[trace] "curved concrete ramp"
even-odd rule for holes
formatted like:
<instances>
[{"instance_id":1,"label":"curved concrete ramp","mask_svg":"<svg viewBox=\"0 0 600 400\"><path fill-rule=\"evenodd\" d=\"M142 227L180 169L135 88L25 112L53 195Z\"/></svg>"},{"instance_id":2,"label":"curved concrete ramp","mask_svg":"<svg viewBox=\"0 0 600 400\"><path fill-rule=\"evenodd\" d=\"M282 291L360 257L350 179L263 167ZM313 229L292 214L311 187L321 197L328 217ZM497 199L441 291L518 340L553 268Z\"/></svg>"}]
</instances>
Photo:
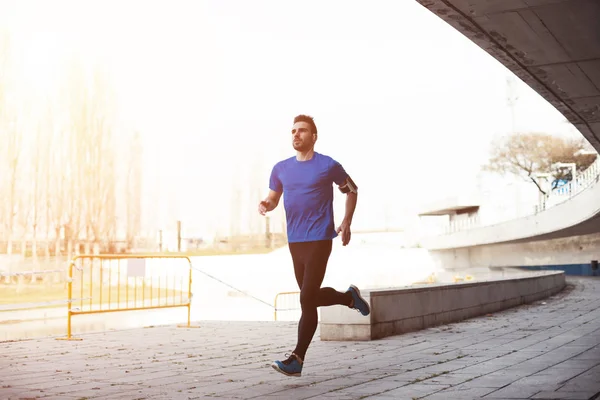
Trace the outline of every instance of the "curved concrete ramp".
<instances>
[{"instance_id":1,"label":"curved concrete ramp","mask_svg":"<svg viewBox=\"0 0 600 400\"><path fill-rule=\"evenodd\" d=\"M553 239L600 232L600 176L597 176L595 181L585 190L572 197L571 199L539 213L534 215L497 224L424 239L423 244L427 249L438 250L469 247L490 244Z\"/></svg>"}]
</instances>

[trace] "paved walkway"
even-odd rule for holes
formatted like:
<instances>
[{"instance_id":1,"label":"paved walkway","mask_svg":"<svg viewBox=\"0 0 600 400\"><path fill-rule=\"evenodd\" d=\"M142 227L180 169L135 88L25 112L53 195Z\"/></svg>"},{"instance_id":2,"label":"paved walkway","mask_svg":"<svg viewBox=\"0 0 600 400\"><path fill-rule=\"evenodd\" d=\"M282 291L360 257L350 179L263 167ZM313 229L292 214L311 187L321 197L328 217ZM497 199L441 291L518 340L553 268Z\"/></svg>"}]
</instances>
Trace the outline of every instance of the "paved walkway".
<instances>
[{"instance_id":1,"label":"paved walkway","mask_svg":"<svg viewBox=\"0 0 600 400\"><path fill-rule=\"evenodd\" d=\"M600 278L574 278L566 290L550 299L481 318L371 342L330 342L314 341L307 355L305 369L301 378L284 377L270 368L269 363L293 348L296 332L295 322L205 322L197 329L159 327L83 335L83 342L57 341L51 338L3 343L0 358L0 399L46 398L51 399L190 399L201 398L244 399L430 399L585 399L600 398Z\"/></svg>"}]
</instances>

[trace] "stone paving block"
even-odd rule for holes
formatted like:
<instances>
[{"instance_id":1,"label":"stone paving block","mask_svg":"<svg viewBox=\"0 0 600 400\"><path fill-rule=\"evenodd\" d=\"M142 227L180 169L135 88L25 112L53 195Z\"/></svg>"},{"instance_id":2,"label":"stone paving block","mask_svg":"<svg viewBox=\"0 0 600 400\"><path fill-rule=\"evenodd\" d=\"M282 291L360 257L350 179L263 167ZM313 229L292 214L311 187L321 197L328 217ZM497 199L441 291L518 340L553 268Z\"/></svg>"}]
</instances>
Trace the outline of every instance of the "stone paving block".
<instances>
[{"instance_id":1,"label":"stone paving block","mask_svg":"<svg viewBox=\"0 0 600 400\"><path fill-rule=\"evenodd\" d=\"M592 368L596 366L600 366L600 359L585 358L583 359L572 358L562 362L551 367L551 369L555 369L559 370L564 369L582 369L587 370Z\"/></svg>"},{"instance_id":2,"label":"stone paving block","mask_svg":"<svg viewBox=\"0 0 600 400\"><path fill-rule=\"evenodd\" d=\"M448 385L434 385L422 383L411 384L377 394L377 398L388 399L408 399L425 397L434 393L439 392L451 386Z\"/></svg>"},{"instance_id":3,"label":"stone paving block","mask_svg":"<svg viewBox=\"0 0 600 400\"><path fill-rule=\"evenodd\" d=\"M0 387L0 398L7 399L18 399L20 393L24 393L29 391L32 389L24 388L20 388L12 387L9 385L3 385L1 386Z\"/></svg>"},{"instance_id":4,"label":"stone paving block","mask_svg":"<svg viewBox=\"0 0 600 400\"><path fill-rule=\"evenodd\" d=\"M221 382L216 382L206 385L200 385L196 386L184 383L172 384L171 385L151 386L154 389L166 387L170 389L177 388L177 390L194 395L219 395L234 391L244 390L246 388L256 386L251 383L243 381L219 381Z\"/></svg>"},{"instance_id":5,"label":"stone paving block","mask_svg":"<svg viewBox=\"0 0 600 400\"><path fill-rule=\"evenodd\" d=\"M519 386L527 386L529 387L542 386L549 390L553 387L558 388L563 385L558 382L556 375L538 374L527 376L513 382L512 385Z\"/></svg>"},{"instance_id":6,"label":"stone paving block","mask_svg":"<svg viewBox=\"0 0 600 400\"><path fill-rule=\"evenodd\" d=\"M485 398L512 398L517 399L528 398L544 390L551 390L559 388L557 385L547 385L539 384L539 385L523 383L525 384L522 384L513 383L508 386L498 389L491 393L485 396Z\"/></svg>"},{"instance_id":7,"label":"stone paving block","mask_svg":"<svg viewBox=\"0 0 600 400\"><path fill-rule=\"evenodd\" d=\"M441 374L422 381L422 383L429 384L440 384L453 386L461 384L470 381L474 379L480 375L466 374L458 373L454 372L450 372L446 374Z\"/></svg>"},{"instance_id":8,"label":"stone paving block","mask_svg":"<svg viewBox=\"0 0 600 400\"><path fill-rule=\"evenodd\" d=\"M572 342L573 345L585 346L589 348L593 348L597 343L595 336L599 333L597 332L600 331L600 326L593 331L593 332L586 335L580 338L579 338Z\"/></svg>"},{"instance_id":9,"label":"stone paving block","mask_svg":"<svg viewBox=\"0 0 600 400\"><path fill-rule=\"evenodd\" d=\"M12 374L8 376L4 376L1 372L0 376L2 376L2 381L13 386L24 387L28 387L33 384L42 384L42 388L46 382L49 385L56 384L56 377L57 373L47 372L37 374L35 373Z\"/></svg>"},{"instance_id":10,"label":"stone paving block","mask_svg":"<svg viewBox=\"0 0 600 400\"><path fill-rule=\"evenodd\" d=\"M600 346L596 346L574 357L574 359L581 360L596 360L600 359Z\"/></svg>"},{"instance_id":11,"label":"stone paving block","mask_svg":"<svg viewBox=\"0 0 600 400\"><path fill-rule=\"evenodd\" d=\"M571 392L574 391L600 391L600 383L596 377L596 379L592 378L588 378L584 380L581 379L577 381L573 380L566 383L564 386L560 387L559 391Z\"/></svg>"},{"instance_id":12,"label":"stone paving block","mask_svg":"<svg viewBox=\"0 0 600 400\"><path fill-rule=\"evenodd\" d=\"M312 398L318 398L323 395L329 393L335 393L330 390L325 388L311 387L303 387L299 389L292 388L280 391L272 394L266 395L261 396L261 398L270 399L275 399L298 400Z\"/></svg>"},{"instance_id":13,"label":"stone paving block","mask_svg":"<svg viewBox=\"0 0 600 400\"><path fill-rule=\"evenodd\" d=\"M535 362L523 362L518 364L510 366L506 366L502 371L508 373L512 373L517 374L522 376L526 376L538 373L547 369L552 366L547 364L549 363L544 363L540 364Z\"/></svg>"},{"instance_id":14,"label":"stone paving block","mask_svg":"<svg viewBox=\"0 0 600 400\"><path fill-rule=\"evenodd\" d=\"M423 397L424 399L429 400L459 399L469 399L480 398L496 390L496 388L474 387L469 387L461 385L461 387L455 387L436 393Z\"/></svg>"},{"instance_id":15,"label":"stone paving block","mask_svg":"<svg viewBox=\"0 0 600 400\"><path fill-rule=\"evenodd\" d=\"M333 389L337 389L349 387L354 387L374 380L370 377L360 374L358 375L336 377L332 379L317 381L311 377L307 377L306 383L307 382L311 383L315 382L322 385L327 385ZM275 376L280 376L277 372ZM282 374L281 377L286 378L282 376Z\"/></svg>"},{"instance_id":16,"label":"stone paving block","mask_svg":"<svg viewBox=\"0 0 600 400\"><path fill-rule=\"evenodd\" d=\"M350 391L354 394L366 397L372 395L377 394L398 388L402 384L398 381L389 380L383 379L371 381L362 384L353 386L349 388L345 388L346 391Z\"/></svg>"},{"instance_id":17,"label":"stone paving block","mask_svg":"<svg viewBox=\"0 0 600 400\"><path fill-rule=\"evenodd\" d=\"M580 369L567 370L567 369L554 370L548 369L535 374L531 375L526 378L537 378L541 380L545 380L550 381L558 385L563 385L567 383L582 373Z\"/></svg>"},{"instance_id":18,"label":"stone paving block","mask_svg":"<svg viewBox=\"0 0 600 400\"><path fill-rule=\"evenodd\" d=\"M64 396L68 396L75 399L82 399L103 398L108 395L121 394L125 393L129 394L130 398L135 398L135 393L138 388L132 386L131 388L125 390L120 388L110 387L105 387L97 386L90 389L83 390L79 390L63 392L59 393L59 395ZM54 399L55 395L56 394L52 394L49 398Z\"/></svg>"},{"instance_id":19,"label":"stone paving block","mask_svg":"<svg viewBox=\"0 0 600 400\"><path fill-rule=\"evenodd\" d=\"M567 385L579 385L581 386L591 384L600 385L600 365L589 369L583 373L577 376L568 382Z\"/></svg>"},{"instance_id":20,"label":"stone paving block","mask_svg":"<svg viewBox=\"0 0 600 400\"><path fill-rule=\"evenodd\" d=\"M326 393L319 395L318 399L335 400L360 400L362 396L354 395L352 393L348 393L344 391L338 391L334 392ZM376 397L369 397L369 399L373 399Z\"/></svg>"},{"instance_id":21,"label":"stone paving block","mask_svg":"<svg viewBox=\"0 0 600 400\"><path fill-rule=\"evenodd\" d=\"M549 400L553 399L564 400L588 400L600 392L592 391L571 391L543 391L536 394L531 397L533 399L538 399Z\"/></svg>"},{"instance_id":22,"label":"stone paving block","mask_svg":"<svg viewBox=\"0 0 600 400\"><path fill-rule=\"evenodd\" d=\"M45 380L40 382L35 382L29 383L25 385L18 382L15 383L14 387L27 388L35 390L46 391L51 391L56 392L59 390L63 390L65 391L69 389L60 389L62 388L66 388L83 383L87 383L85 381L75 380L70 379L63 381L54 379L54 381L49 381Z\"/></svg>"},{"instance_id":23,"label":"stone paving block","mask_svg":"<svg viewBox=\"0 0 600 400\"><path fill-rule=\"evenodd\" d=\"M487 374L482 376L481 376L464 383L470 387L493 388L501 388L512 383L517 381L523 377L509 374Z\"/></svg>"},{"instance_id":24,"label":"stone paving block","mask_svg":"<svg viewBox=\"0 0 600 400\"><path fill-rule=\"evenodd\" d=\"M171 377L178 376L176 372L165 370L164 371L150 372L145 373L142 371L136 374L131 374L123 373L119 374L119 376L107 379L103 379L103 381L107 381L113 383L121 384L141 382L148 382L167 377Z\"/></svg>"},{"instance_id":25,"label":"stone paving block","mask_svg":"<svg viewBox=\"0 0 600 400\"><path fill-rule=\"evenodd\" d=\"M471 365L468 361L453 360L448 362L442 362L421 368L418 370L427 373L450 372L458 372L468 373L463 370Z\"/></svg>"},{"instance_id":26,"label":"stone paving block","mask_svg":"<svg viewBox=\"0 0 600 400\"><path fill-rule=\"evenodd\" d=\"M76 384L68 385L63 385L44 389L44 392L54 395L54 394L65 395L70 395L74 392L86 391L90 391L94 393L111 393L121 391L137 389L137 385L119 385L117 386L103 383L93 382L81 382ZM79 396L82 397L87 397L85 396Z\"/></svg>"},{"instance_id":27,"label":"stone paving block","mask_svg":"<svg viewBox=\"0 0 600 400\"><path fill-rule=\"evenodd\" d=\"M270 383L266 383L254 385L247 386L243 388L220 392L217 393L213 396L219 398L240 399L247 399L262 398L263 396L274 395L287 388L282 387L281 383ZM302 390L298 388L297 390Z\"/></svg>"},{"instance_id":28,"label":"stone paving block","mask_svg":"<svg viewBox=\"0 0 600 400\"><path fill-rule=\"evenodd\" d=\"M9 389L5 388L0 390L0 398L6 398L10 397L21 400L22 399L33 399L45 397L49 394L44 391L37 390L31 389Z\"/></svg>"},{"instance_id":29,"label":"stone paving block","mask_svg":"<svg viewBox=\"0 0 600 400\"><path fill-rule=\"evenodd\" d=\"M461 369L456 372L467 374L476 374L480 375L485 374L492 373L506 368L506 364L496 363L481 363L477 364Z\"/></svg>"}]
</instances>

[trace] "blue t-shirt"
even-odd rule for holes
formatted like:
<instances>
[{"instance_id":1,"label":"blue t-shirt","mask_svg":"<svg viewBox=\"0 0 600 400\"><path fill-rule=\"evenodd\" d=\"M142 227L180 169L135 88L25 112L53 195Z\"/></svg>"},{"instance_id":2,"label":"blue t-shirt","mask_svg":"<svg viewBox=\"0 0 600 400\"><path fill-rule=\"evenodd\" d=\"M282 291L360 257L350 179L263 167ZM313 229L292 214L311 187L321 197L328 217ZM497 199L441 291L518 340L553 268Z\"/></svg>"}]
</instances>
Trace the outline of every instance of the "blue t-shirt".
<instances>
[{"instance_id":1,"label":"blue t-shirt","mask_svg":"<svg viewBox=\"0 0 600 400\"><path fill-rule=\"evenodd\" d=\"M295 156L282 161L275 165L271 173L269 188L277 193L283 193L287 224L288 243L325 240L329 240L336 237L333 212L333 184L342 185L348 176L342 165L330 157L315 152L312 158L306 161L298 161Z\"/></svg>"}]
</instances>

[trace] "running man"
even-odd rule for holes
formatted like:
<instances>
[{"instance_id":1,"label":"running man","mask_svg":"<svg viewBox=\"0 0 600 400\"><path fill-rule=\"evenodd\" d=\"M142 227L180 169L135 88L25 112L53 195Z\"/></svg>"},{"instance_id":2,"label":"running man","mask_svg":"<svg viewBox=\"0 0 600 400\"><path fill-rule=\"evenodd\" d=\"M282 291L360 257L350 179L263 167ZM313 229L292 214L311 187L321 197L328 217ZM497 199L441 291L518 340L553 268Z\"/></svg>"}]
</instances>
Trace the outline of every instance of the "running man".
<instances>
[{"instance_id":1,"label":"running man","mask_svg":"<svg viewBox=\"0 0 600 400\"><path fill-rule=\"evenodd\" d=\"M267 198L259 203L258 209L261 216L276 208L283 192L287 224L288 243L293 262L295 277L300 289L301 317L299 321L297 344L291 355L285 361L276 361L271 365L275 370L289 376L301 376L305 355L316 330L318 322L317 306L344 305L357 310L366 317L370 312L370 308L357 287L352 284L344 294L329 287L321 288L332 247L332 240L340 234L343 246L347 245L352 237L350 228L357 201L357 187L340 163L328 156L315 152L314 147L317 140L317 129L312 116L299 115L294 118L294 123L291 131L293 146L297 154L276 164L272 170ZM346 197L345 215L339 227L335 230L333 210L333 182Z\"/></svg>"}]
</instances>

